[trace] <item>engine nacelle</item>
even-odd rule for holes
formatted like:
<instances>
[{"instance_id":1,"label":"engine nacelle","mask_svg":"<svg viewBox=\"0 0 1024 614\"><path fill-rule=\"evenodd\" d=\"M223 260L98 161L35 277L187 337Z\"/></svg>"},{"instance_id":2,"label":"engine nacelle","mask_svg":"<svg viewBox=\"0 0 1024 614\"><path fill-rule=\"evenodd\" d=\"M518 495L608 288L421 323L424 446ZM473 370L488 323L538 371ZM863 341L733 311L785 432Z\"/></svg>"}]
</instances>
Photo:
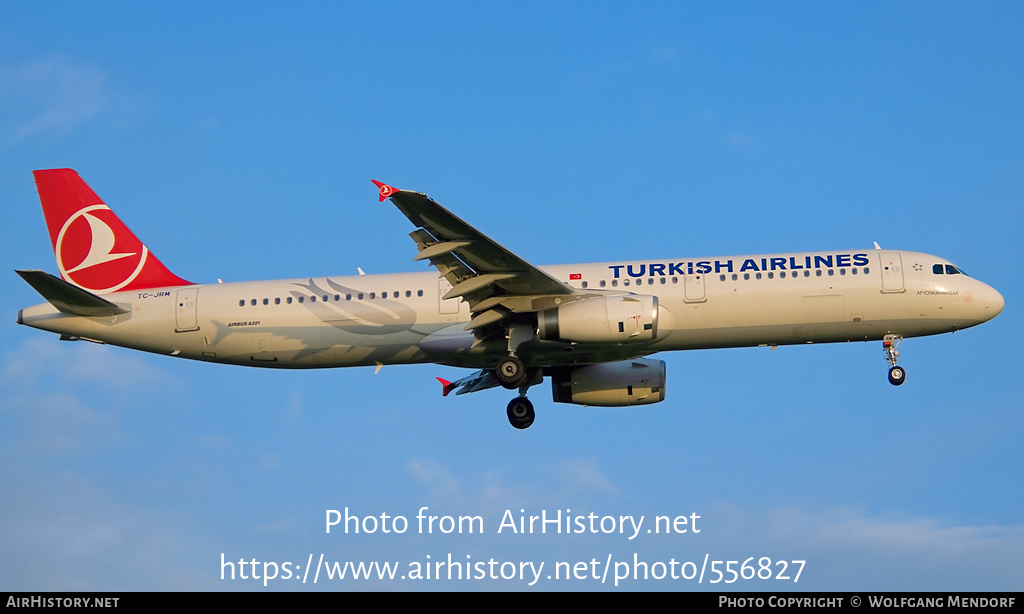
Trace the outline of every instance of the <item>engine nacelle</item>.
<instances>
[{"instance_id":1,"label":"engine nacelle","mask_svg":"<svg viewBox=\"0 0 1024 614\"><path fill-rule=\"evenodd\" d=\"M538 313L538 331L540 339L586 343L632 343L652 341L657 337L658 307L658 297L647 295L614 295L594 297L561 305Z\"/></svg>"},{"instance_id":2,"label":"engine nacelle","mask_svg":"<svg viewBox=\"0 0 1024 614\"><path fill-rule=\"evenodd\" d=\"M657 403L665 399L666 367L664 361L648 359L629 360L557 370L552 376L553 401L585 405L612 407Z\"/></svg>"}]
</instances>

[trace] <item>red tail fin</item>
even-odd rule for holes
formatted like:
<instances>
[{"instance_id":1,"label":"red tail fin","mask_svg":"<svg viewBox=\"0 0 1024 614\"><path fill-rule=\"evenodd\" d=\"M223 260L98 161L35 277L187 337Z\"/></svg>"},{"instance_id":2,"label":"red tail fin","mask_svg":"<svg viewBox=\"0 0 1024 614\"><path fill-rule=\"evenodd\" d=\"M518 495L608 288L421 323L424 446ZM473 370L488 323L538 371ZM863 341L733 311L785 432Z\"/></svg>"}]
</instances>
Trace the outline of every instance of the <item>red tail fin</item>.
<instances>
[{"instance_id":1,"label":"red tail fin","mask_svg":"<svg viewBox=\"0 0 1024 614\"><path fill-rule=\"evenodd\" d=\"M60 274L63 279L95 293L184 285L191 284L172 273L164 266L74 171L69 169L55 169L33 171Z\"/></svg>"}]
</instances>

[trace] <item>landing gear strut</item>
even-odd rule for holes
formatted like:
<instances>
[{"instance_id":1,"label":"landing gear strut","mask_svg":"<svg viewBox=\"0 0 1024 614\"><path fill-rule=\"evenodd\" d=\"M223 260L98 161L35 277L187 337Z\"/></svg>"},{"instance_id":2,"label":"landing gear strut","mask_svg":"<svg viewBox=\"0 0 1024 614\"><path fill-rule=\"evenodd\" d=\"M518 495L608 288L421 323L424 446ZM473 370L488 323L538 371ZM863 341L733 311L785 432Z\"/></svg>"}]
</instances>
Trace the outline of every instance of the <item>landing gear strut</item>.
<instances>
[{"instance_id":1,"label":"landing gear strut","mask_svg":"<svg viewBox=\"0 0 1024 614\"><path fill-rule=\"evenodd\" d=\"M495 367L495 374L500 384L507 389L519 389L519 396L508 403L507 414L510 424L517 429L526 429L534 422L535 414L533 405L526 397L529 386L543 382L543 374L541 369L536 367L527 368L523 361L516 354L518 347L536 338L536 322L519 320L510 323L507 332L507 348L508 354L498 360Z\"/></svg>"},{"instance_id":2,"label":"landing gear strut","mask_svg":"<svg viewBox=\"0 0 1024 614\"><path fill-rule=\"evenodd\" d=\"M519 389L519 396L511 401L507 407L507 414L510 424L517 429L525 429L532 425L535 419L535 413L533 404L526 396L529 388L533 385L543 382L543 372L540 367L521 368L521 373ZM499 381L501 371L500 371L503 361L499 363Z\"/></svg>"},{"instance_id":3,"label":"landing gear strut","mask_svg":"<svg viewBox=\"0 0 1024 614\"><path fill-rule=\"evenodd\" d=\"M886 359L891 366L888 375L889 382L895 386L902 385L905 380L906 376L905 370L901 367L897 366L897 359L900 355L896 348L902 340L902 336L889 334L884 336L883 341L883 345Z\"/></svg>"}]
</instances>

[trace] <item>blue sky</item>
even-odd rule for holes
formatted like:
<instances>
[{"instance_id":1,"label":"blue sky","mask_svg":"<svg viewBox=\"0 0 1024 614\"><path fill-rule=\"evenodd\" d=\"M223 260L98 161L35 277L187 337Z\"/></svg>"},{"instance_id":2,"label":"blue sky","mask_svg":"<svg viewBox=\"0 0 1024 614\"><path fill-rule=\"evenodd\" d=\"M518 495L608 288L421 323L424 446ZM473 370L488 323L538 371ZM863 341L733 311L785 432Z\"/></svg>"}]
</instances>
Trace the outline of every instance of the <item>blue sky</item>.
<instances>
[{"instance_id":1,"label":"blue sky","mask_svg":"<svg viewBox=\"0 0 1024 614\"><path fill-rule=\"evenodd\" d=\"M8 215L0 253L8 271L0 302L9 324L0 328L0 587L9 590L170 590L475 589L530 590L524 580L269 582L220 580L221 558L301 563L322 553L329 560L420 562L444 559L509 562L606 561L807 560L799 582L742 580L727 586L681 580L624 581L619 589L790 590L1019 590L1024 587L1021 416L1017 378L1024 149L1019 3L643 3L304 3L181 3L170 9L120 2L59 3L6 6L0 30L0 201ZM371 178L429 194L522 257L537 264L704 256L881 246L940 254L1001 291L1008 306L997 319L973 330L903 342L907 385L891 388L879 343L670 353L666 402L645 408L599 409L553 404L546 385L532 390L538 421L524 433L509 428L503 412L509 394L496 391L442 399L435 377L459 378L460 370L433 366L282 372L202 364L71 342L13 323L18 309L40 301L13 268L56 269L31 176L33 168L74 167L174 272L200 282L418 270L408 222L389 203L378 204ZM675 535L513 535L496 532L505 510L572 514L701 516L701 532ZM325 534L326 509L414 517L423 505L437 515L480 515L484 534ZM540 580L533 590L615 590L593 579Z\"/></svg>"}]
</instances>

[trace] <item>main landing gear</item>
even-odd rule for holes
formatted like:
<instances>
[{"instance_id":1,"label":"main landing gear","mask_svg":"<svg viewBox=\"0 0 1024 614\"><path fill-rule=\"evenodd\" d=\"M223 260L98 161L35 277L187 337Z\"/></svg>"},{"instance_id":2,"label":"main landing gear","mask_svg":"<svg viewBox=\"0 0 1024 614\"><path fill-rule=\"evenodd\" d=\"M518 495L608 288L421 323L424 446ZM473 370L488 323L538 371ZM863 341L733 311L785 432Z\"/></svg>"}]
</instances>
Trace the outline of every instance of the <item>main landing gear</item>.
<instances>
[{"instance_id":1,"label":"main landing gear","mask_svg":"<svg viewBox=\"0 0 1024 614\"><path fill-rule=\"evenodd\" d=\"M889 334L884 336L883 341L883 345L886 359L891 366L888 375L889 382L895 386L902 385L905 380L906 376L905 370L901 367L897 366L897 359L900 355L896 348L902 340L902 336Z\"/></svg>"},{"instance_id":2,"label":"main landing gear","mask_svg":"<svg viewBox=\"0 0 1024 614\"><path fill-rule=\"evenodd\" d=\"M498 379L502 386L509 390L520 388L524 382L527 376L526 369L522 361L517 357L513 355L503 357L497 364L495 372Z\"/></svg>"},{"instance_id":3,"label":"main landing gear","mask_svg":"<svg viewBox=\"0 0 1024 614\"><path fill-rule=\"evenodd\" d=\"M519 357L512 355L504 357L497 362L495 369L495 374L501 385L507 389L519 389L519 396L508 403L507 414L510 424L517 429L526 429L534 422L535 414L533 404L526 397L529 386L543 382L543 374L541 368L527 368Z\"/></svg>"},{"instance_id":4,"label":"main landing gear","mask_svg":"<svg viewBox=\"0 0 1024 614\"><path fill-rule=\"evenodd\" d=\"M521 396L512 400L508 405L507 410L507 414L510 424L517 429L527 429L534 421L535 417L535 413L533 405L525 396Z\"/></svg>"},{"instance_id":5,"label":"main landing gear","mask_svg":"<svg viewBox=\"0 0 1024 614\"><path fill-rule=\"evenodd\" d=\"M526 429L534 422L535 414L533 404L526 397L527 390L531 385L543 382L542 370L538 368L527 368L523 361L515 354L519 346L533 339L536 334L534 322L517 321L509 325L507 333L508 354L498 360L495 366L495 374L500 384L505 388L511 390L519 389L519 396L508 403L507 414L510 424L517 429Z\"/></svg>"},{"instance_id":6,"label":"main landing gear","mask_svg":"<svg viewBox=\"0 0 1024 614\"><path fill-rule=\"evenodd\" d=\"M507 416L512 426L518 429L528 428L534 421L535 415L533 404L524 396L529 386L527 382L527 370L524 364L518 357L509 355L499 360L496 366L495 373L501 385L507 389L520 389L520 396L512 400L507 406Z\"/></svg>"}]
</instances>

